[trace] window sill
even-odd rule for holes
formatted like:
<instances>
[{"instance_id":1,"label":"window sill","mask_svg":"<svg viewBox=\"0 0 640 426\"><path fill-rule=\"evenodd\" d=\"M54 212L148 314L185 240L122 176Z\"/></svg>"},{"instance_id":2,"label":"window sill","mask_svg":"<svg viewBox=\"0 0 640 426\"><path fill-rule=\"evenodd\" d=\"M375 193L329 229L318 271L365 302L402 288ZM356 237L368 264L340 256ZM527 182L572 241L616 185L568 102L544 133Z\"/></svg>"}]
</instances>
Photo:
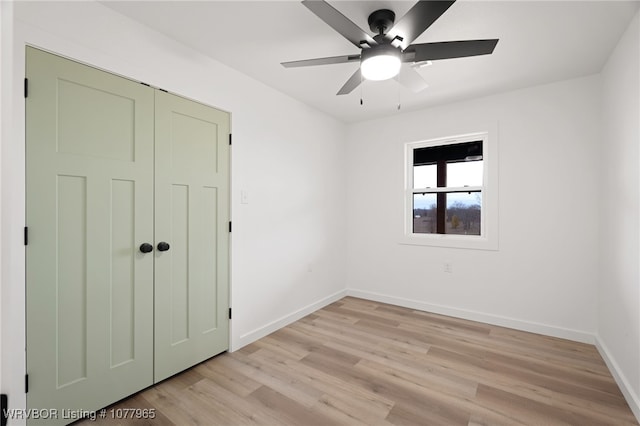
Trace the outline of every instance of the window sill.
<instances>
[{"instance_id":1,"label":"window sill","mask_svg":"<svg viewBox=\"0 0 640 426\"><path fill-rule=\"evenodd\" d=\"M496 239L477 236L455 235L427 234L406 234L400 239L399 244L407 245L428 246L446 248L485 250L498 251L498 244Z\"/></svg>"}]
</instances>

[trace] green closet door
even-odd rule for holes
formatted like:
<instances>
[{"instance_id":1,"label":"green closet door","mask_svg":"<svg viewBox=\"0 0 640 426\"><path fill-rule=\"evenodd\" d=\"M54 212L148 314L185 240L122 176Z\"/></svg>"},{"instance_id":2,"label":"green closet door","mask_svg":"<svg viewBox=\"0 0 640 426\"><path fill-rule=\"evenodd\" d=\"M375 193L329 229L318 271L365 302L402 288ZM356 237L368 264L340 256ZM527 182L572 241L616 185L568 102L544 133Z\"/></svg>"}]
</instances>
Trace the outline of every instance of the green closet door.
<instances>
[{"instance_id":1,"label":"green closet door","mask_svg":"<svg viewBox=\"0 0 640 426\"><path fill-rule=\"evenodd\" d=\"M228 113L173 95L156 91L155 232L156 245L165 241L170 247L165 251L154 250L155 262L155 380L159 381L228 349L228 301L229 137L230 118Z\"/></svg>"},{"instance_id":2,"label":"green closet door","mask_svg":"<svg viewBox=\"0 0 640 426\"><path fill-rule=\"evenodd\" d=\"M61 410L98 409L152 384L153 378L153 253L143 254L138 249L143 242L153 243L153 197L154 91L143 85L28 47L26 65L29 89L26 105L26 205L29 242L27 249L27 369L29 376L28 409L59 409L58 423L70 423ZM55 424L54 419L46 419L44 424Z\"/></svg>"}]
</instances>

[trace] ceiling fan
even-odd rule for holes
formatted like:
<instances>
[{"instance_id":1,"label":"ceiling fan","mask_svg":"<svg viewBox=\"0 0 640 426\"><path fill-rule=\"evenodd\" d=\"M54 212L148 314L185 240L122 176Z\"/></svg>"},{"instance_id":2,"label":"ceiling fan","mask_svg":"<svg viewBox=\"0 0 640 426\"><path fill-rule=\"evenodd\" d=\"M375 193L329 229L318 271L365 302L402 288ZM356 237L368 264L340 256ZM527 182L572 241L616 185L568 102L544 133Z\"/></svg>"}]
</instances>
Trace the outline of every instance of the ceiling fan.
<instances>
[{"instance_id":1,"label":"ceiling fan","mask_svg":"<svg viewBox=\"0 0 640 426\"><path fill-rule=\"evenodd\" d=\"M306 0L301 3L335 30L361 50L360 54L349 55L285 62L281 64L287 68L355 62L359 62L360 66L336 94L344 95L353 91L364 80L386 80L399 74L402 63L422 63L427 61L483 55L492 53L499 39L454 41L414 44L410 44L436 21L456 0L420 0L395 24L395 13L387 9L376 10L368 16L368 23L371 30L377 34L373 37L366 32L325 1ZM402 84L417 92L426 87L426 83L414 69L410 68L404 72L401 80Z\"/></svg>"}]
</instances>

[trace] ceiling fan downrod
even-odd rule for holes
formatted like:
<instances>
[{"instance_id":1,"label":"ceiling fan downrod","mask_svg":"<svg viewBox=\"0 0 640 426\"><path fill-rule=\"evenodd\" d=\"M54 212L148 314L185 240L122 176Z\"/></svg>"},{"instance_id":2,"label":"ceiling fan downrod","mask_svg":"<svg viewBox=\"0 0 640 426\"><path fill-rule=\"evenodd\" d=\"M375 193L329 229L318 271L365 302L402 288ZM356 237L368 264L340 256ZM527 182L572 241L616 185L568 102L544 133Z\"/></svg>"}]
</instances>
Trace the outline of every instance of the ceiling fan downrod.
<instances>
[{"instance_id":1,"label":"ceiling fan downrod","mask_svg":"<svg viewBox=\"0 0 640 426\"><path fill-rule=\"evenodd\" d=\"M370 28L373 33L378 33L374 38L378 43L382 43L387 30L393 27L395 19L395 13L388 9L381 9L373 12L369 15L368 19L368 23Z\"/></svg>"}]
</instances>

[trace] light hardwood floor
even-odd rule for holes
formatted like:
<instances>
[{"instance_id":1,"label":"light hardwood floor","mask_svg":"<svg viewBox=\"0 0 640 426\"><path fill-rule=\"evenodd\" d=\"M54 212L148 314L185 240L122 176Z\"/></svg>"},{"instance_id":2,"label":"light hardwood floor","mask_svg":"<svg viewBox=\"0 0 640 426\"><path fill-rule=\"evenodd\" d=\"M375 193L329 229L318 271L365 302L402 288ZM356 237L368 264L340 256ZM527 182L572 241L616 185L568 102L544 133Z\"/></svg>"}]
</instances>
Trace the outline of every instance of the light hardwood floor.
<instances>
[{"instance_id":1,"label":"light hardwood floor","mask_svg":"<svg viewBox=\"0 0 640 426\"><path fill-rule=\"evenodd\" d=\"M638 425L606 366L594 346L348 297L320 310L236 352L222 354L117 404L110 408L154 408L157 415L154 420L116 420L108 418L85 424L166 425L496 425Z\"/></svg>"}]
</instances>

